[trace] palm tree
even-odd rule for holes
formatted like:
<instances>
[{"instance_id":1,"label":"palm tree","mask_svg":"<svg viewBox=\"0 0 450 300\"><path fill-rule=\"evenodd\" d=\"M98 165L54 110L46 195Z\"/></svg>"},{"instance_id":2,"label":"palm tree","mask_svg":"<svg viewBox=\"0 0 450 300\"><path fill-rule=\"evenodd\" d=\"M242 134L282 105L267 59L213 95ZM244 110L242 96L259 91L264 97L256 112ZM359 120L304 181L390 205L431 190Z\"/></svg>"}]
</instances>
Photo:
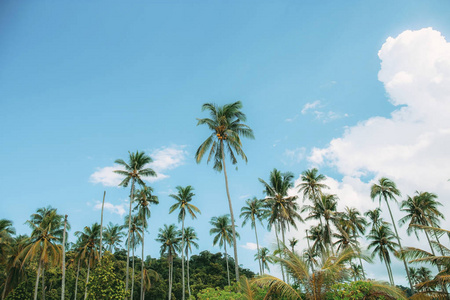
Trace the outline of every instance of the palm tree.
<instances>
[{"instance_id":1,"label":"palm tree","mask_svg":"<svg viewBox=\"0 0 450 300\"><path fill-rule=\"evenodd\" d=\"M270 252L268 248L266 247L260 248L257 254L255 254L255 259L257 259L261 261L262 267L262 273L263 275L266 268L269 272L270 270L268 263L273 263L273 260L271 255L270 257Z\"/></svg>"},{"instance_id":2,"label":"palm tree","mask_svg":"<svg viewBox=\"0 0 450 300\"><path fill-rule=\"evenodd\" d=\"M123 227L117 224L114 224L110 221L107 227L104 231L104 240L107 246L107 251L113 253L113 252L118 250L118 245L122 244L122 239L124 236L124 234L122 230Z\"/></svg>"},{"instance_id":3,"label":"palm tree","mask_svg":"<svg viewBox=\"0 0 450 300\"><path fill-rule=\"evenodd\" d=\"M7 253L2 254L1 258L4 259L6 277L2 294L2 299L5 299L9 292L17 286L25 276L25 269L23 266L22 253L27 241L28 241L28 237L24 235L19 235L18 237L12 238L8 244ZM7 229L9 235L15 231L10 227L13 223L5 228L4 226L3 220L0 220L0 228L4 228L0 231L0 235L7 233L1 231Z\"/></svg>"},{"instance_id":4,"label":"palm tree","mask_svg":"<svg viewBox=\"0 0 450 300\"><path fill-rule=\"evenodd\" d=\"M179 209L178 221L182 223L182 249L184 249L184 237L185 233L184 228L184 223L186 214L186 210L193 220L197 217L195 213L200 213L200 210L195 206L189 203L195 195L193 192L194 188L190 185L185 187L177 186L176 188L178 192L177 194L170 194L169 196L176 200L178 202L170 207L169 214L178 209ZM184 257L184 251L181 251L182 257L182 299L185 300L185 279L184 264L185 266Z\"/></svg>"},{"instance_id":5,"label":"palm tree","mask_svg":"<svg viewBox=\"0 0 450 300\"><path fill-rule=\"evenodd\" d=\"M148 226L147 220L151 215L150 207L149 209L150 204L159 204L158 197L152 194L154 190L150 187L144 186L141 190L137 191L135 199L138 203L134 209L138 209L138 215L141 220L143 229L142 232L142 262L144 262L144 249L145 232ZM145 297L144 290L144 263L141 263L141 300L144 300L144 295Z\"/></svg>"},{"instance_id":6,"label":"palm tree","mask_svg":"<svg viewBox=\"0 0 450 300\"><path fill-rule=\"evenodd\" d=\"M234 215L229 191L225 160L225 150L229 153L232 164L237 164L237 160L236 155L240 156L247 163L247 158L242 148L241 137L254 138L253 132L251 128L243 123L247 120L245 114L241 111L242 103L238 101L233 103L222 106L218 106L212 103L205 103L202 107L202 111L209 111L211 118L198 119L197 125L201 125L206 124L212 132L210 136L200 145L195 155L196 162L200 163L205 153L209 151L208 162L214 157L214 164L213 168L217 171L224 171L225 183L230 213L231 219L233 244L234 250L236 281L239 281L239 265L238 261L236 237Z\"/></svg>"},{"instance_id":7,"label":"palm tree","mask_svg":"<svg viewBox=\"0 0 450 300\"><path fill-rule=\"evenodd\" d=\"M284 248L282 258L272 257L275 261L283 265L298 284L302 286L303 290L297 289L278 278L270 275L265 275L255 280L256 284L269 288L267 297L274 293L279 297L285 297L289 299L299 299L318 300L325 299L326 294L334 284L348 280L350 275L350 271L346 265L354 258L362 255L349 248L335 255L324 255L320 261L319 266L315 271L311 271L308 266L309 263L299 255L290 251L288 248ZM391 287L375 281L371 281L370 295L385 296L395 297L395 299L406 299L401 291L395 287ZM367 256L362 258L368 260Z\"/></svg>"},{"instance_id":8,"label":"palm tree","mask_svg":"<svg viewBox=\"0 0 450 300\"><path fill-rule=\"evenodd\" d=\"M313 244L311 248L312 252L317 253L325 253L326 251L325 243L324 238L325 234L323 225L318 224L317 226L311 226L310 230L309 231L309 235L306 236L307 239L313 242Z\"/></svg>"},{"instance_id":9,"label":"palm tree","mask_svg":"<svg viewBox=\"0 0 450 300\"><path fill-rule=\"evenodd\" d=\"M372 210L369 210L363 214L367 217L371 220L372 226L372 230L380 226L384 223L383 218L379 215L381 215L381 209L378 207Z\"/></svg>"},{"instance_id":10,"label":"palm tree","mask_svg":"<svg viewBox=\"0 0 450 300\"><path fill-rule=\"evenodd\" d=\"M248 199L246 202L246 206L242 207L241 210L240 218L244 218L242 225L243 227L249 220L251 227L255 230L255 234L257 246L257 252L259 252L259 244L256 226L256 219L262 224L262 220L264 216L265 212L263 206L263 202L255 197L252 199ZM260 271L260 275L263 275L261 261L258 259Z\"/></svg>"},{"instance_id":11,"label":"palm tree","mask_svg":"<svg viewBox=\"0 0 450 300\"><path fill-rule=\"evenodd\" d=\"M289 244L291 248L291 251L294 252L295 252L295 247L298 242L298 238L297 240L294 236L293 238L289 240Z\"/></svg>"},{"instance_id":12,"label":"palm tree","mask_svg":"<svg viewBox=\"0 0 450 300\"><path fill-rule=\"evenodd\" d=\"M131 215L132 205L134 198L134 190L136 181L140 186L146 186L141 177L148 177L150 176L155 177L157 176L156 172L152 169L146 166L153 161L150 156L147 155L143 152L136 151L136 153L129 153L129 161L127 164L123 159L118 159L114 162L122 167L126 170L115 170L114 172L121 175L125 176L124 180L118 185L120 186L127 187L131 180L130 202L129 211L129 215ZM130 231L128 231L127 238L127 252L126 275L126 291L128 291L129 279L129 273L130 237ZM131 228L131 223L129 223L127 228ZM128 220L131 222L131 219Z\"/></svg>"},{"instance_id":13,"label":"palm tree","mask_svg":"<svg viewBox=\"0 0 450 300\"><path fill-rule=\"evenodd\" d=\"M396 252L396 249L399 245L393 241L395 236L390 228L385 224L383 224L377 228L373 229L367 237L371 241L367 249L375 248L372 253L372 258L377 254L382 262L384 261L386 266L391 285L394 285L394 281L391 267L390 266L391 261L389 252L393 252L392 253Z\"/></svg>"},{"instance_id":14,"label":"palm tree","mask_svg":"<svg viewBox=\"0 0 450 300\"><path fill-rule=\"evenodd\" d=\"M319 200L323 189L327 189L329 188L325 183L321 183L327 179L323 174L318 174L318 170L315 168L308 170L302 171L301 178L302 182L296 187L299 188L299 193L303 193L303 202L307 198L313 203L318 200Z\"/></svg>"},{"instance_id":15,"label":"palm tree","mask_svg":"<svg viewBox=\"0 0 450 300\"><path fill-rule=\"evenodd\" d=\"M155 240L162 244L160 250L161 255L167 252L167 256L169 265L169 287L168 296L169 300L171 299L172 292L173 278L173 258L176 254L176 252L181 250L180 245L180 239L181 241L180 233L177 229L175 225L172 224L168 227L165 223L164 228L160 228L159 231L158 238Z\"/></svg>"},{"instance_id":16,"label":"palm tree","mask_svg":"<svg viewBox=\"0 0 450 300\"><path fill-rule=\"evenodd\" d=\"M187 282L189 297L190 300L191 296L190 281L189 260L189 252L192 252L192 246L193 246L198 249L199 246L197 242L196 242L198 239L197 235L195 231L192 227L187 227L186 229L185 227L184 238L184 245L185 245L184 249L187 259Z\"/></svg>"},{"instance_id":17,"label":"palm tree","mask_svg":"<svg viewBox=\"0 0 450 300\"><path fill-rule=\"evenodd\" d=\"M270 173L269 184L259 177L259 181L264 185L264 192L266 195L265 202L265 206L268 210L268 224L269 228L273 226L275 230L278 248L280 249L280 245L277 231L281 231L283 244L286 244L285 239L285 229L291 226L297 229L296 221L303 221L299 213L296 211L300 210L296 201L297 196L288 196L288 190L294 186L293 181L294 176L291 172L283 173L275 169ZM284 272L282 268L282 274L284 280Z\"/></svg>"},{"instance_id":18,"label":"palm tree","mask_svg":"<svg viewBox=\"0 0 450 300\"><path fill-rule=\"evenodd\" d=\"M62 242L64 231L64 216L57 214L57 210L50 206L37 209L36 213L32 214L26 223L31 227L32 231L30 239L31 239L30 243L36 243L37 240L42 239L46 239L51 244L50 239L55 243ZM62 254L58 253L59 257L57 258L54 257L47 261L42 261L41 269L42 283L42 299L45 299L45 270L49 262L59 263L59 260ZM46 248L44 246L45 242L42 240L38 243L42 246L41 250L45 252ZM70 229L70 224L67 224L67 228ZM59 251L61 251L62 247L58 247ZM37 277L37 283L39 280L39 274ZM41 255L45 255L42 252Z\"/></svg>"},{"instance_id":19,"label":"palm tree","mask_svg":"<svg viewBox=\"0 0 450 300\"><path fill-rule=\"evenodd\" d=\"M5 219L0 219L0 264L4 263L7 256L8 251L10 247L11 243L13 239L11 235L15 234L15 230L13 226L12 225L12 221Z\"/></svg>"},{"instance_id":20,"label":"palm tree","mask_svg":"<svg viewBox=\"0 0 450 300\"><path fill-rule=\"evenodd\" d=\"M90 273L90 268L95 264L95 260L99 259L99 251L100 233L101 227L99 223L95 223L90 227L86 226L83 231L78 231L74 234L79 238L80 242L79 249L79 255L81 260L85 260L88 268L87 271L85 286L85 294L84 299L88 298L87 297L87 292Z\"/></svg>"},{"instance_id":21,"label":"palm tree","mask_svg":"<svg viewBox=\"0 0 450 300\"><path fill-rule=\"evenodd\" d=\"M401 250L402 246L391 210L389 204L388 199L396 201L395 196L401 196L400 192L397 188L395 183L391 180L384 177L379 180L378 184L373 184L371 188L371 197L374 201L378 196L379 200L379 204L381 205L381 199L384 199L389 211L391 219L395 231L395 235ZM405 259L403 259L404 266L406 271L411 290L414 291L407 264Z\"/></svg>"},{"instance_id":22,"label":"palm tree","mask_svg":"<svg viewBox=\"0 0 450 300\"><path fill-rule=\"evenodd\" d=\"M407 230L409 236L413 231L419 240L418 227L411 226L415 224L418 225L431 226L435 226L439 224L439 220L444 218L443 214L439 211L438 207L443 205L435 199L437 199L437 195L432 193L424 192L420 193L416 191L416 195L412 197L407 196L407 200L401 201L401 210L408 214L399 220L400 227L401 226L409 222ZM425 231L425 234L433 255L435 255L434 250L432 246L430 238L427 231ZM443 255L442 250L441 253Z\"/></svg>"},{"instance_id":23,"label":"palm tree","mask_svg":"<svg viewBox=\"0 0 450 300\"><path fill-rule=\"evenodd\" d=\"M232 235L233 234L232 227L230 223L229 214L217 217L213 217L209 223L213 226L210 231L210 235L215 235L213 241L213 245L219 244L219 247L224 247L226 261L227 271L228 284L230 287L230 278L228 260L228 256L226 246L227 244L231 246L233 244ZM235 231L235 235L239 238L239 234Z\"/></svg>"},{"instance_id":24,"label":"palm tree","mask_svg":"<svg viewBox=\"0 0 450 300\"><path fill-rule=\"evenodd\" d=\"M132 278L131 291L130 295L133 300L134 287L135 271L135 256L134 252L136 248L136 246L143 242L142 241L144 227L144 223L143 225L144 220L138 215L132 215L131 218L127 215L125 218L124 228L127 228L130 233L129 237L131 241L126 242L131 245L132 253ZM131 223L131 227L129 229L127 225Z\"/></svg>"}]
</instances>

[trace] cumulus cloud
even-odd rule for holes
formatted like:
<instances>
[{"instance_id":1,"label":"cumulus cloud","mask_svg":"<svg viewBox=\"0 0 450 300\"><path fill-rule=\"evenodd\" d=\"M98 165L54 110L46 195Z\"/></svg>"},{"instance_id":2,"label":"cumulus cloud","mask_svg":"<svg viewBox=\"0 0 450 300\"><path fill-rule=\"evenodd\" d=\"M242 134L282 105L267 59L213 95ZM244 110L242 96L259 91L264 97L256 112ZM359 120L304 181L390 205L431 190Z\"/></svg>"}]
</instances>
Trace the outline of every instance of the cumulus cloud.
<instances>
[{"instance_id":1,"label":"cumulus cloud","mask_svg":"<svg viewBox=\"0 0 450 300\"><path fill-rule=\"evenodd\" d=\"M126 212L126 204L124 203L120 203L122 204L115 205L109 202L105 202L104 205L104 209L107 211L111 212L111 213L120 215L122 217ZM102 203L101 202L97 202L94 207L95 210L101 210L102 207Z\"/></svg>"},{"instance_id":2,"label":"cumulus cloud","mask_svg":"<svg viewBox=\"0 0 450 300\"><path fill-rule=\"evenodd\" d=\"M249 250L257 250L257 244L248 242L244 245L241 245L241 247Z\"/></svg>"},{"instance_id":3,"label":"cumulus cloud","mask_svg":"<svg viewBox=\"0 0 450 300\"><path fill-rule=\"evenodd\" d=\"M332 167L340 173L341 179L328 178L325 183L330 187L329 193L337 194L340 200L338 210L342 211L345 206L357 207L362 212L378 206L378 201L373 202L369 196L371 185L381 177L388 177L396 182L403 195L397 200L402 200L416 191L427 191L436 193L443 204L450 196L450 160L447 155L450 144L450 45L439 31L428 28L415 31L408 30L395 37L389 37L378 52L382 64L377 78L383 83L390 101L397 108L387 117L375 116L346 129L343 135L333 139L325 148L313 148L308 158L312 166L320 167L325 166ZM405 226L398 229L404 246L426 247L413 236L408 238ZM405 285L405 272L401 262L394 260L393 269L396 282ZM304 237L309 224L299 224L299 230L288 233L286 238L295 237L300 238ZM387 279L385 272L379 273L376 267L369 265L366 270L370 276ZM393 202L391 206L394 216L397 220L404 215ZM390 222L390 218L384 203L382 203L383 217ZM450 228L450 223L444 220L441 227ZM297 190L292 190L290 194L295 194ZM298 178L295 185L301 182Z\"/></svg>"},{"instance_id":4,"label":"cumulus cloud","mask_svg":"<svg viewBox=\"0 0 450 300\"><path fill-rule=\"evenodd\" d=\"M185 150L185 146L173 146L169 147L164 147L154 150L150 155L154 161L147 166L151 168L157 173L157 177L150 177L144 178L145 181L152 182L162 180L170 176L164 173L167 171L172 170L184 164L188 152ZM123 170L124 167L117 165L100 168L90 176L90 181L96 184L99 183L105 186L118 186L123 179L121 175L114 173L114 170Z\"/></svg>"}]
</instances>

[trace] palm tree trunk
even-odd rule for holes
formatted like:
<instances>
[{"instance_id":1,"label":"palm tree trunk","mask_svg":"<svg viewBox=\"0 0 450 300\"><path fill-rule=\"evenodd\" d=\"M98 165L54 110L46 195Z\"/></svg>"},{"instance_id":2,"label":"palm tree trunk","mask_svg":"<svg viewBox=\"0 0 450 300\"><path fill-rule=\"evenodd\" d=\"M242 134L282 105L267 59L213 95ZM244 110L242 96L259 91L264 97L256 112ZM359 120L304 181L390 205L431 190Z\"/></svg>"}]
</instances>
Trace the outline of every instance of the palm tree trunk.
<instances>
[{"instance_id":1,"label":"palm tree trunk","mask_svg":"<svg viewBox=\"0 0 450 300\"><path fill-rule=\"evenodd\" d=\"M275 231L277 242L278 250L280 251L280 247L279 239L278 234L278 229L275 223ZM283 281L285 281L285 279L284 270L282 265L280 265L281 270L282 274ZM281 252L280 252L279 253L280 261L281 259Z\"/></svg>"},{"instance_id":2,"label":"palm tree trunk","mask_svg":"<svg viewBox=\"0 0 450 300\"><path fill-rule=\"evenodd\" d=\"M171 300L172 289L173 271L173 259L171 253L169 256L169 292L168 299Z\"/></svg>"},{"instance_id":3,"label":"palm tree trunk","mask_svg":"<svg viewBox=\"0 0 450 300\"><path fill-rule=\"evenodd\" d=\"M131 187L130 196L129 216L128 230L127 241L127 252L126 271L126 291L128 291L129 281L129 265L130 245L130 240L131 222L131 218L132 204L134 196L135 178L134 176L132 179L132 183Z\"/></svg>"},{"instance_id":4,"label":"palm tree trunk","mask_svg":"<svg viewBox=\"0 0 450 300\"><path fill-rule=\"evenodd\" d=\"M359 261L362 269L363 275L363 279L366 280L366 278L364 268L362 262L361 257L359 257Z\"/></svg>"},{"instance_id":5,"label":"palm tree trunk","mask_svg":"<svg viewBox=\"0 0 450 300\"><path fill-rule=\"evenodd\" d=\"M402 249L402 247L400 239L398 233L393 216L388 202L386 198L385 197L385 201L388 207L388 208L392 222L396 235L400 248L401 251ZM410 276L408 267L405 259L403 257L402 261L403 260L404 265L407 275L411 290L414 294L414 288L412 284L411 278Z\"/></svg>"},{"instance_id":6,"label":"palm tree trunk","mask_svg":"<svg viewBox=\"0 0 450 300\"><path fill-rule=\"evenodd\" d=\"M145 232L143 232L142 239L142 250L141 273L141 292L140 299L143 300L144 300L144 242Z\"/></svg>"},{"instance_id":7,"label":"palm tree trunk","mask_svg":"<svg viewBox=\"0 0 450 300\"><path fill-rule=\"evenodd\" d=\"M282 236L283 246L283 250L286 245L285 238L285 228L284 224L281 224L281 230ZM286 270L286 279L289 286L290 283L289 282L290 280L289 275Z\"/></svg>"},{"instance_id":8,"label":"palm tree trunk","mask_svg":"<svg viewBox=\"0 0 450 300\"><path fill-rule=\"evenodd\" d=\"M239 280L239 267L237 251L236 235L235 226L234 216L232 206L232 204L229 191L227 175L226 170L225 157L223 145L223 140L221 140L221 144L222 160L224 173L226 189L228 200L229 206L232 225L233 240L234 254L235 266L235 270L236 282L240 281Z\"/></svg>"},{"instance_id":9,"label":"palm tree trunk","mask_svg":"<svg viewBox=\"0 0 450 300\"><path fill-rule=\"evenodd\" d=\"M64 300L65 298L65 244L66 236L67 218L69 216L65 215L64 226L63 238L62 249L62 274L61 293L61 300Z\"/></svg>"},{"instance_id":10,"label":"palm tree trunk","mask_svg":"<svg viewBox=\"0 0 450 300\"><path fill-rule=\"evenodd\" d=\"M182 226L182 246L181 250L182 258L182 300L185 300L185 277L184 260L184 223L185 215L183 211Z\"/></svg>"},{"instance_id":11,"label":"palm tree trunk","mask_svg":"<svg viewBox=\"0 0 450 300\"><path fill-rule=\"evenodd\" d=\"M88 260L88 266L86 278L85 289L85 294L84 299L86 300L87 296L87 291L89 279L90 269L91 257L91 253Z\"/></svg>"},{"instance_id":12,"label":"palm tree trunk","mask_svg":"<svg viewBox=\"0 0 450 300\"><path fill-rule=\"evenodd\" d=\"M132 255L132 276L131 274L132 279L131 290L130 299L133 299L134 287L135 270L135 263L134 246L135 246L133 242Z\"/></svg>"},{"instance_id":13,"label":"palm tree trunk","mask_svg":"<svg viewBox=\"0 0 450 300\"><path fill-rule=\"evenodd\" d=\"M40 299L45 300L45 263L42 267L42 298Z\"/></svg>"},{"instance_id":14,"label":"palm tree trunk","mask_svg":"<svg viewBox=\"0 0 450 300\"><path fill-rule=\"evenodd\" d=\"M4 299L6 295L7 285L9 280L7 279L6 278L4 285L3 291L2 293L2 297L1 299L3 300Z\"/></svg>"},{"instance_id":15,"label":"palm tree trunk","mask_svg":"<svg viewBox=\"0 0 450 300\"><path fill-rule=\"evenodd\" d=\"M81 260L79 258L78 263L77 272L75 285L74 300L77 300L77 292L78 280L79 276L80 264Z\"/></svg>"},{"instance_id":16,"label":"palm tree trunk","mask_svg":"<svg viewBox=\"0 0 450 300\"><path fill-rule=\"evenodd\" d=\"M42 264L40 260L39 263L37 273L35 287L34 296L34 300L37 300L38 288L39 284L39 280Z\"/></svg>"},{"instance_id":17,"label":"palm tree trunk","mask_svg":"<svg viewBox=\"0 0 450 300\"><path fill-rule=\"evenodd\" d=\"M187 283L189 296L189 300L191 299L191 295L190 282L189 265L189 253L186 248L187 264Z\"/></svg>"},{"instance_id":18,"label":"palm tree trunk","mask_svg":"<svg viewBox=\"0 0 450 300\"><path fill-rule=\"evenodd\" d=\"M224 244L225 255L227 270L228 286L230 286L230 276L229 272L228 257L226 247L226 240Z\"/></svg>"},{"instance_id":19,"label":"palm tree trunk","mask_svg":"<svg viewBox=\"0 0 450 300\"><path fill-rule=\"evenodd\" d=\"M388 263L388 259L387 261L386 256L383 252L383 256L387 270L389 279L392 286L394 286L394 283L392 275L389 264Z\"/></svg>"},{"instance_id":20,"label":"palm tree trunk","mask_svg":"<svg viewBox=\"0 0 450 300\"><path fill-rule=\"evenodd\" d=\"M102 243L103 225L103 218L104 206L106 191L104 191L103 199L102 203L101 218L100 237L99 254L99 262L101 265L102 253Z\"/></svg>"},{"instance_id":21,"label":"palm tree trunk","mask_svg":"<svg viewBox=\"0 0 450 300\"><path fill-rule=\"evenodd\" d=\"M311 256L312 251L311 249L309 240L308 235L308 231L306 228L306 237L308 248ZM314 269L313 262L311 259L311 269L313 273L314 271ZM310 258L312 259L312 257Z\"/></svg>"},{"instance_id":22,"label":"palm tree trunk","mask_svg":"<svg viewBox=\"0 0 450 300\"><path fill-rule=\"evenodd\" d=\"M259 249L258 235L257 234L256 224L254 224L255 233L257 246L258 260L259 263L260 275L264 274L263 273L261 263L261 259L259 255L260 250Z\"/></svg>"}]
</instances>

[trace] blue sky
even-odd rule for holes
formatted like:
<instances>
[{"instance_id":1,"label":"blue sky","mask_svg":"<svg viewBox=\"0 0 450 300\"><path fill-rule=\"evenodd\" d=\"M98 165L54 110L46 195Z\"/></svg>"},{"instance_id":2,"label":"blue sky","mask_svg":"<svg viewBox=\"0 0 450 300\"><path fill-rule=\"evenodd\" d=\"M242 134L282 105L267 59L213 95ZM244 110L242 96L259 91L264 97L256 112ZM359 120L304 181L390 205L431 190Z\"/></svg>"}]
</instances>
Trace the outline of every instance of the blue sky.
<instances>
[{"instance_id":1,"label":"blue sky","mask_svg":"<svg viewBox=\"0 0 450 300\"><path fill-rule=\"evenodd\" d=\"M69 215L73 233L100 219L100 211L95 208L105 189L111 209L105 212L105 222L121 223L129 190L111 186L117 180L109 172L117 158L126 159L128 151L142 150L154 157L160 180L150 183L161 200L153 209L149 234L152 241L163 224L177 222L176 215L167 215L176 186L192 185L197 193L194 202L202 211L202 216L187 223L198 231L201 250L219 251L208 234L210 217L228 213L223 176L204 162L197 166L193 158L195 151L208 134L207 128L196 127L196 118L206 117L200 106L207 101L222 104L240 100L256 139L243 141L249 161L229 170L230 187L236 216L247 198L264 196L258 178L267 179L272 168L294 172L296 179L303 170L315 165L330 178L329 184L345 204L364 209L374 205L368 198L368 185L380 176L394 177L405 194L426 189L450 197L450 189L444 179L450 177L450 167L445 150L450 143L448 132L450 125L443 116L450 112L446 83L450 76L448 61L449 46L443 37L450 37L449 2L445 1L230 1L137 1L132 4L124 1L27 1L3 1L0 5L0 153L3 175L0 184L0 218L12 219L19 233L30 232L24 223L37 208L50 205ZM258 266L253 260L254 251L241 246L255 241L250 227L238 229L242 237L239 243L240 262L256 271ZM159 245L148 241L145 252L153 256L159 256ZM274 235L265 231L261 235L264 245L269 246ZM395 269L396 281L405 283L400 263ZM369 272L378 278L388 278L375 268ZM424 181L419 171L435 175ZM291 234L305 242L301 231Z\"/></svg>"}]
</instances>

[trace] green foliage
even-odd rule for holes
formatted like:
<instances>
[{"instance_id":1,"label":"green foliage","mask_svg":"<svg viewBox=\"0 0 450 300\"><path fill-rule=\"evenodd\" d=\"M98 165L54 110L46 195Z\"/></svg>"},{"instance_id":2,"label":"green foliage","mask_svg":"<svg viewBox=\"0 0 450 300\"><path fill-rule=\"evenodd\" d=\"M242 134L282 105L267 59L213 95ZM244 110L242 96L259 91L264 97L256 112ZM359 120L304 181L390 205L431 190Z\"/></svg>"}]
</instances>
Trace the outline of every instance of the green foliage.
<instances>
[{"instance_id":1,"label":"green foliage","mask_svg":"<svg viewBox=\"0 0 450 300\"><path fill-rule=\"evenodd\" d=\"M34 290L33 288L33 284L29 284L32 280L28 281L24 281L19 284L5 299L8 300L15 300L32 299Z\"/></svg>"},{"instance_id":2,"label":"green foliage","mask_svg":"<svg viewBox=\"0 0 450 300\"><path fill-rule=\"evenodd\" d=\"M215 288L207 288L200 291L197 295L197 299L200 300L207 300L211 299L224 300L232 300L243 299L243 295L240 293L236 292L236 288L234 287L227 286L223 288L225 289Z\"/></svg>"},{"instance_id":3,"label":"green foliage","mask_svg":"<svg viewBox=\"0 0 450 300\"><path fill-rule=\"evenodd\" d=\"M98 264L93 271L88 284L88 299L124 299L128 296L125 290L125 284L122 280L118 279L114 270L114 265L112 261L110 256L105 256L102 260L102 264Z\"/></svg>"},{"instance_id":4,"label":"green foliage","mask_svg":"<svg viewBox=\"0 0 450 300\"><path fill-rule=\"evenodd\" d=\"M347 283L339 283L332 286L330 290L327 294L327 300L341 300L339 299L348 300L353 300L366 299L366 296L368 296L372 286L371 282L359 281Z\"/></svg>"}]
</instances>

